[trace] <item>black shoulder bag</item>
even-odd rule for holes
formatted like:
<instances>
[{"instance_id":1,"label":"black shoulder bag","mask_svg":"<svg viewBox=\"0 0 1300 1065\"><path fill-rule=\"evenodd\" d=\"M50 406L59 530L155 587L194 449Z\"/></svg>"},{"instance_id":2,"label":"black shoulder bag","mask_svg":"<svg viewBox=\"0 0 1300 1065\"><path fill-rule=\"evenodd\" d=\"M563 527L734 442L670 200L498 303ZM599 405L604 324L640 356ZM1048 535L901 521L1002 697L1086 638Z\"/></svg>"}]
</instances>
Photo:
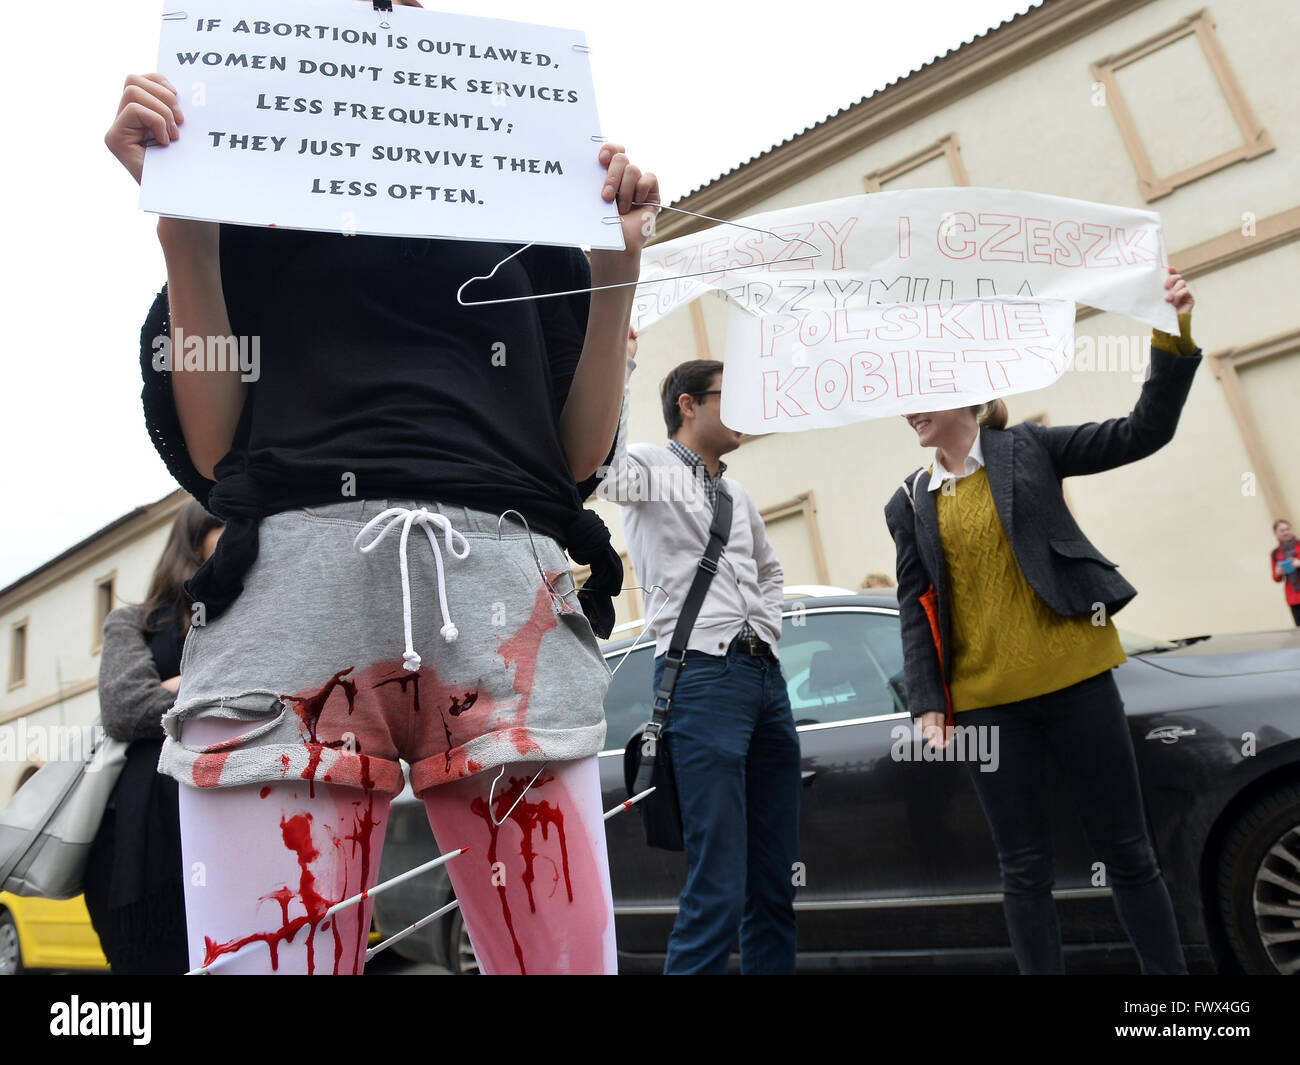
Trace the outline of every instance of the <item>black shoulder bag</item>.
<instances>
[{"instance_id":1,"label":"black shoulder bag","mask_svg":"<svg viewBox=\"0 0 1300 1065\"><path fill-rule=\"evenodd\" d=\"M718 566L718 560L729 536L732 522L733 502L724 485L720 482L706 549L688 592L671 639L653 706L653 718L629 742L625 750L624 772L629 798L651 787L657 789L638 804L649 846L676 851L684 850L681 817L668 742L662 731L684 659L687 642Z\"/></svg>"}]
</instances>

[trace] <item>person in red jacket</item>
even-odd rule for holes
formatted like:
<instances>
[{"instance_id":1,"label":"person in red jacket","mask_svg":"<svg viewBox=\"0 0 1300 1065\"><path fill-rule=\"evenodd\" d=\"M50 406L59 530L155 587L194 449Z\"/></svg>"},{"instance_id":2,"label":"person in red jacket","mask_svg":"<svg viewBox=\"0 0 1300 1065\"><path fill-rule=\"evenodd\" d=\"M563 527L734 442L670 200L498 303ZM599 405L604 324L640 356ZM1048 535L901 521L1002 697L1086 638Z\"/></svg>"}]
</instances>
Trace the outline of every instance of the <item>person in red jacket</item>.
<instances>
[{"instance_id":1,"label":"person in red jacket","mask_svg":"<svg viewBox=\"0 0 1300 1065\"><path fill-rule=\"evenodd\" d=\"M1273 529L1278 541L1278 546L1272 550L1270 557L1272 578L1278 582L1284 582L1285 592L1285 600L1290 609L1297 626L1300 626L1300 545L1295 538L1290 521L1284 519L1280 519L1274 523Z\"/></svg>"}]
</instances>

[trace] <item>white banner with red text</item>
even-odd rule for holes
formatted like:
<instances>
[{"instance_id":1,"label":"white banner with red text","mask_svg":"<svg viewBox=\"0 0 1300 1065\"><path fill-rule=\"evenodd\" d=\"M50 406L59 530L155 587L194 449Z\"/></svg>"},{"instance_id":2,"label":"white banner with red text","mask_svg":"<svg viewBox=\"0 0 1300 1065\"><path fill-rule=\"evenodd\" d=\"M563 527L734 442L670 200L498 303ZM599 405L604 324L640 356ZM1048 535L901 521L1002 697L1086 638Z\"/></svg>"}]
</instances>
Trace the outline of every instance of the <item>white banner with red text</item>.
<instances>
[{"instance_id":1,"label":"white banner with red text","mask_svg":"<svg viewBox=\"0 0 1300 1065\"><path fill-rule=\"evenodd\" d=\"M1074 347L1074 304L1071 300L993 298L859 306L757 315L733 306L729 319L723 378L721 417L726 426L750 434L828 428L864 420L971 405L1049 386L1067 369Z\"/></svg>"},{"instance_id":2,"label":"white banner with red text","mask_svg":"<svg viewBox=\"0 0 1300 1065\"><path fill-rule=\"evenodd\" d=\"M836 311L884 303L917 303L1002 296L1067 300L1129 317L1165 331L1177 332L1177 316L1165 298L1168 259L1158 213L1020 191L954 187L877 193L771 211L649 246L643 253L632 324L641 332L711 289L752 313L765 315Z\"/></svg>"}]
</instances>

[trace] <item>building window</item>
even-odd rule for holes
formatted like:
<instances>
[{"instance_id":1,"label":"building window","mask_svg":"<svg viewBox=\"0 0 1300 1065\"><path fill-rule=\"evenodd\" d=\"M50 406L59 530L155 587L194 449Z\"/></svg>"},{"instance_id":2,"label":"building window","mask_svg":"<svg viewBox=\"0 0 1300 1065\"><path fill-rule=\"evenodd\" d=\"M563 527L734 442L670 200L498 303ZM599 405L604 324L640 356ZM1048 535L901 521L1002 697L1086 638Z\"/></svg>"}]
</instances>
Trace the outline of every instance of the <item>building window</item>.
<instances>
[{"instance_id":1,"label":"building window","mask_svg":"<svg viewBox=\"0 0 1300 1065\"><path fill-rule=\"evenodd\" d=\"M949 133L923 148L887 166L871 171L863 177L864 190L869 193L884 191L888 184L891 191L906 188L930 188L948 185L967 186L969 181L961 156L960 147L955 133Z\"/></svg>"},{"instance_id":2,"label":"building window","mask_svg":"<svg viewBox=\"0 0 1300 1065\"><path fill-rule=\"evenodd\" d=\"M101 649L103 626L108 615L114 607L115 595L115 572L99 579L95 582L94 593L92 639L91 652L96 653Z\"/></svg>"},{"instance_id":3,"label":"building window","mask_svg":"<svg viewBox=\"0 0 1300 1065\"><path fill-rule=\"evenodd\" d=\"M11 630L9 676L8 687L12 689L26 682L27 619L14 623Z\"/></svg>"},{"instance_id":4,"label":"building window","mask_svg":"<svg viewBox=\"0 0 1300 1065\"><path fill-rule=\"evenodd\" d=\"M826 585L830 583L828 566L817 515L817 506L814 492L810 490L801 493L791 499L762 508L760 512L768 538L783 568L783 583L787 586L811 583Z\"/></svg>"},{"instance_id":5,"label":"building window","mask_svg":"<svg viewBox=\"0 0 1300 1065\"><path fill-rule=\"evenodd\" d=\"M1175 189L1239 161L1255 158L1274 150L1274 143L1255 115L1230 64L1208 10L1202 9L1165 31L1090 65L1098 95L1115 121L1138 176L1139 189L1147 202L1164 197ZM1186 112L1189 97L1196 101L1195 121L1173 122L1168 116Z\"/></svg>"},{"instance_id":6,"label":"building window","mask_svg":"<svg viewBox=\"0 0 1300 1065\"><path fill-rule=\"evenodd\" d=\"M1291 435L1293 383L1300 368L1300 329L1294 329L1256 342L1212 353L1208 361L1222 387L1253 468L1243 473L1242 495L1261 495L1268 509L1268 522L1291 517L1290 500L1286 495L1284 474L1291 470L1288 441Z\"/></svg>"}]
</instances>

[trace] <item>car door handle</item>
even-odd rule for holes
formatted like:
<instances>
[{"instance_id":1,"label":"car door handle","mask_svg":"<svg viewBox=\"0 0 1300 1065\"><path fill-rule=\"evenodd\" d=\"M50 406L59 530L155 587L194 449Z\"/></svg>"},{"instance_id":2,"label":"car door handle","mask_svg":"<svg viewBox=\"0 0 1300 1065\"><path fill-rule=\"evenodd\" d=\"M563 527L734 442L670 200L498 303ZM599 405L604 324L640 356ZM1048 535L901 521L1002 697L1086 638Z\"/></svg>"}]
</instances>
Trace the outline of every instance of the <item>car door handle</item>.
<instances>
[{"instance_id":1,"label":"car door handle","mask_svg":"<svg viewBox=\"0 0 1300 1065\"><path fill-rule=\"evenodd\" d=\"M803 787L809 787L816 775L816 770L801 770L801 778Z\"/></svg>"}]
</instances>

